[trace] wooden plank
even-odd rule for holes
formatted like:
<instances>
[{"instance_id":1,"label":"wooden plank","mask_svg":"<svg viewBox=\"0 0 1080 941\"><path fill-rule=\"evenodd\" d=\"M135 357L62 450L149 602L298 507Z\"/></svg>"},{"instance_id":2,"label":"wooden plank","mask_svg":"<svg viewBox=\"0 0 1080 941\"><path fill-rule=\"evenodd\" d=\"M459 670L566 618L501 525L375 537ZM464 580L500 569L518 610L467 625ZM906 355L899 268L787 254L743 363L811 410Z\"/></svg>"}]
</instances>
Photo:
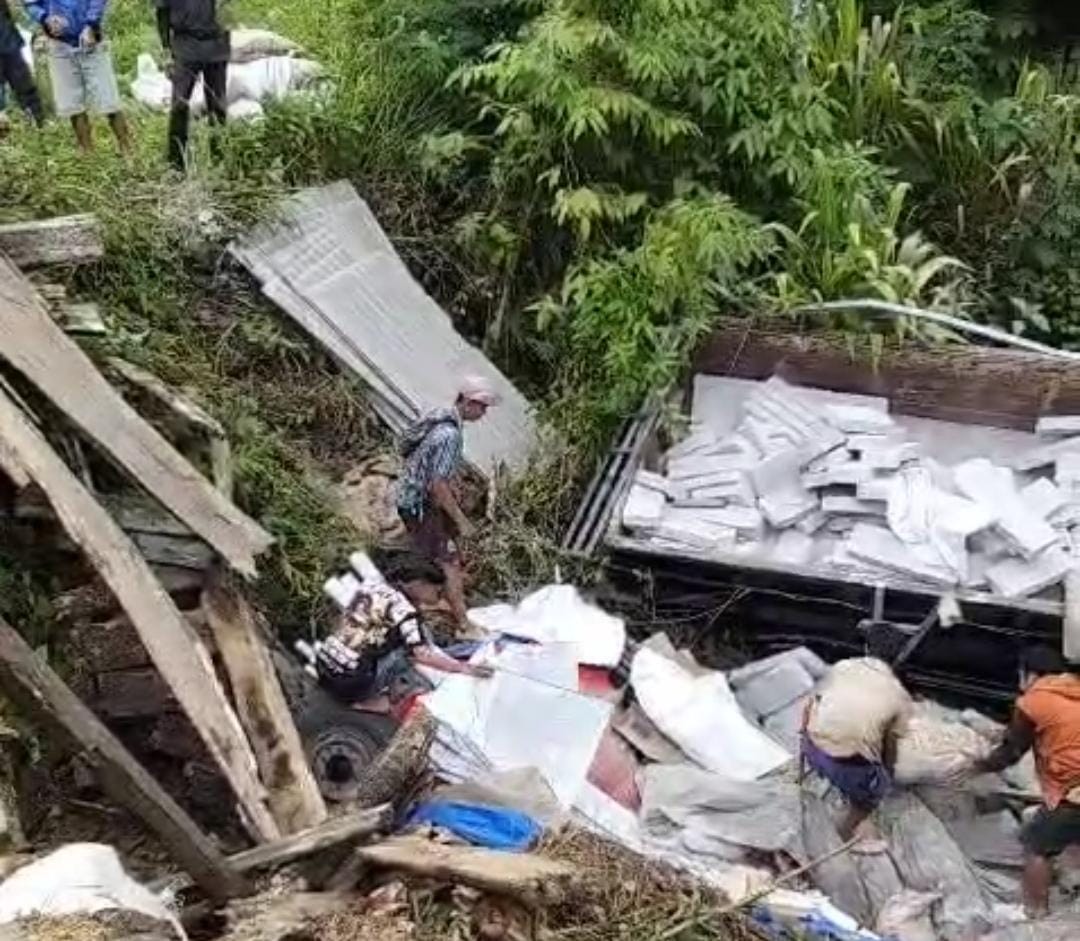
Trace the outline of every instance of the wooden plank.
<instances>
[{"instance_id":1,"label":"wooden plank","mask_svg":"<svg viewBox=\"0 0 1080 941\"><path fill-rule=\"evenodd\" d=\"M263 782L269 792L270 809L282 833L294 833L314 826L326 820L327 810L315 779L307 761L301 740L256 618L246 600L235 587L219 576L212 579L204 591L202 604L230 683L240 720L252 745Z\"/></svg>"},{"instance_id":2,"label":"wooden plank","mask_svg":"<svg viewBox=\"0 0 1080 941\"><path fill-rule=\"evenodd\" d=\"M227 860L233 869L242 874L283 865L347 843L368 838L388 828L393 820L393 807L388 804L375 808L343 814L329 819L315 827L229 856ZM178 882L175 877L164 877L150 883L150 888L156 892L167 888L180 892L187 884L182 880Z\"/></svg>"},{"instance_id":3,"label":"wooden plank","mask_svg":"<svg viewBox=\"0 0 1080 941\"><path fill-rule=\"evenodd\" d=\"M151 829L201 888L214 900L224 900L245 890L237 870L222 855L213 843L63 682L48 665L39 660L26 642L7 622L0 618L0 685L11 699L21 704L29 717L43 725L48 732L68 741L97 774L104 789L118 804L131 810Z\"/></svg>"},{"instance_id":4,"label":"wooden plank","mask_svg":"<svg viewBox=\"0 0 1080 941\"><path fill-rule=\"evenodd\" d=\"M236 569L250 576L255 572L255 556L270 545L272 538L209 483L160 434L143 420L117 393L78 346L52 320L45 305L30 282L7 259L0 254L0 354L29 378L44 394L137 479L141 485L216 550Z\"/></svg>"},{"instance_id":5,"label":"wooden plank","mask_svg":"<svg viewBox=\"0 0 1080 941\"><path fill-rule=\"evenodd\" d=\"M130 383L150 394L183 420L207 436L212 473L215 485L222 494L231 498L234 483L231 447L223 426L190 398L174 389L154 374L122 359L113 357L109 361L110 366Z\"/></svg>"},{"instance_id":6,"label":"wooden plank","mask_svg":"<svg viewBox=\"0 0 1080 941\"><path fill-rule=\"evenodd\" d=\"M533 854L514 854L458 845L440 844L417 836L401 836L357 849L356 856L370 865L406 872L423 878L462 884L517 898L531 906L559 899L576 876L576 870L568 864Z\"/></svg>"},{"instance_id":7,"label":"wooden plank","mask_svg":"<svg viewBox=\"0 0 1080 941\"><path fill-rule=\"evenodd\" d=\"M230 856L228 861L241 873L282 865L346 843L364 839L388 828L393 821L393 807L386 804L370 809L344 814L327 820L317 826L270 843L255 847Z\"/></svg>"},{"instance_id":8,"label":"wooden plank","mask_svg":"<svg viewBox=\"0 0 1080 941\"><path fill-rule=\"evenodd\" d=\"M235 792L245 821L257 839L272 840L280 833L265 803L266 792L258 780L254 757L216 675L201 639L177 608L128 537L53 451L46 440L6 396L0 394L0 440L4 441L50 501L65 530L84 552L133 622L155 665L195 726Z\"/></svg>"},{"instance_id":9,"label":"wooden plank","mask_svg":"<svg viewBox=\"0 0 1080 941\"><path fill-rule=\"evenodd\" d=\"M54 264L76 265L97 261L104 256L104 245L100 223L92 213L0 225L0 253L7 255L15 265L26 268Z\"/></svg>"},{"instance_id":10,"label":"wooden plank","mask_svg":"<svg viewBox=\"0 0 1080 941\"><path fill-rule=\"evenodd\" d=\"M1080 368L1073 364L1031 352L974 346L944 346L928 348L912 342L887 341L876 362L864 340L854 351L842 335L822 333L800 333L758 325L738 324L719 329L705 342L694 359L695 372L762 380L775 374L793 383L845 392L887 396L895 412L947 421L995 426L1031 431L1038 416L1054 414L1080 414Z\"/></svg>"}]
</instances>

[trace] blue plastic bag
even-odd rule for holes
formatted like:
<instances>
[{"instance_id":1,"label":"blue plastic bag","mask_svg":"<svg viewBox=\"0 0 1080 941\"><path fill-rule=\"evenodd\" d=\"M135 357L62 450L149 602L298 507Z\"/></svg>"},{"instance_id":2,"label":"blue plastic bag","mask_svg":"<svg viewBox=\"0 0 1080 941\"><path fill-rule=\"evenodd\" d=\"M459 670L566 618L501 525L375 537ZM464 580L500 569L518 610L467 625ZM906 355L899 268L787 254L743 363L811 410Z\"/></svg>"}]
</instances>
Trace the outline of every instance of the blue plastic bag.
<instances>
[{"instance_id":1,"label":"blue plastic bag","mask_svg":"<svg viewBox=\"0 0 1080 941\"><path fill-rule=\"evenodd\" d=\"M529 816L517 810L490 806L449 801L431 801L418 804L409 815L406 821L407 825L429 824L445 829L472 844L498 850L523 852L534 844L543 831L543 826Z\"/></svg>"}]
</instances>

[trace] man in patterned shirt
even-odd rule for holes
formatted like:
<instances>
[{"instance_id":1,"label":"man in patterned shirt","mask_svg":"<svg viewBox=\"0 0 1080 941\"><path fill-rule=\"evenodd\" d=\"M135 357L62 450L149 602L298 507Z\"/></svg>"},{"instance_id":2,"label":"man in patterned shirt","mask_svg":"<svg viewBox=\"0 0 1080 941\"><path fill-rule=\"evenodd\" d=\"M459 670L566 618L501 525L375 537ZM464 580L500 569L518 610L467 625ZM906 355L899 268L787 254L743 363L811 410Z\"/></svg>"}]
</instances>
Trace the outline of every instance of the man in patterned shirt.
<instances>
[{"instance_id":1,"label":"man in patterned shirt","mask_svg":"<svg viewBox=\"0 0 1080 941\"><path fill-rule=\"evenodd\" d=\"M411 553L380 556L380 567L364 556L360 586L337 628L317 649L316 668L322 686L342 703L376 711L387 711L395 697L394 685L415 664L450 673L463 673L479 677L491 676L490 668L458 662L437 647L422 623L416 605L430 605L436 600L444 576L436 565Z\"/></svg>"},{"instance_id":2,"label":"man in patterned shirt","mask_svg":"<svg viewBox=\"0 0 1080 941\"><path fill-rule=\"evenodd\" d=\"M461 465L463 446L463 423L482 420L489 408L499 404L499 396L485 379L470 377L462 382L453 408L433 410L412 425L402 436L400 450L406 462L398 487L397 506L399 514L410 535L414 550L440 565L445 576L445 591L455 622L460 630L467 630L468 624L463 575L456 540L467 538L473 533L473 527L454 496L451 484Z\"/></svg>"}]
</instances>

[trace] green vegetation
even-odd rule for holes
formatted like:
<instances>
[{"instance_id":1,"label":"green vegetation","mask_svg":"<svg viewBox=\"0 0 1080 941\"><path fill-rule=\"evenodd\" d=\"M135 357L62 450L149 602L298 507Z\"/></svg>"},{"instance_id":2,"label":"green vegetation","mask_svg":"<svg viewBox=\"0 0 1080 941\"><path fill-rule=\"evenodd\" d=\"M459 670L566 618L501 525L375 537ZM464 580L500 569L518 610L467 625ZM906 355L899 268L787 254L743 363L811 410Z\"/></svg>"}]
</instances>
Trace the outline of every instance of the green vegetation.
<instances>
[{"instance_id":1,"label":"green vegetation","mask_svg":"<svg viewBox=\"0 0 1080 941\"><path fill-rule=\"evenodd\" d=\"M426 288L558 422L558 444L544 449L544 468L510 494L513 523L492 533L492 584L508 584L511 566L536 566L573 497L571 489L621 418L677 379L691 348L720 316L776 316L814 300L866 296L945 309L1055 343L1080 342L1080 179L1076 170L1080 101L1040 7L945 0L904 5L877 0L864 10L855 0L808 1L794 18L790 0L335 0L316 6L235 0L238 20L279 30L303 45L328 68L332 91L270 108L260 123L230 127L222 164L210 167L202 150L186 183L164 175L162 115L136 114L138 154L127 164L103 146L90 160L74 155L66 128L54 123L42 136L21 128L0 149L0 217L93 210L105 220L110 248L105 263L75 276L73 287L103 303L115 329L107 344L193 391L230 427L240 458L240 500L278 534L281 543L264 581L265 598L295 627L305 624L323 568L347 539L316 482L380 440L357 389L221 260L223 242L290 187L345 177L366 197ZM120 68L130 79L138 52L156 49L149 12L140 0L114 0L110 24ZM916 330L909 322L876 325L854 320L838 324L872 348Z\"/></svg>"}]
</instances>

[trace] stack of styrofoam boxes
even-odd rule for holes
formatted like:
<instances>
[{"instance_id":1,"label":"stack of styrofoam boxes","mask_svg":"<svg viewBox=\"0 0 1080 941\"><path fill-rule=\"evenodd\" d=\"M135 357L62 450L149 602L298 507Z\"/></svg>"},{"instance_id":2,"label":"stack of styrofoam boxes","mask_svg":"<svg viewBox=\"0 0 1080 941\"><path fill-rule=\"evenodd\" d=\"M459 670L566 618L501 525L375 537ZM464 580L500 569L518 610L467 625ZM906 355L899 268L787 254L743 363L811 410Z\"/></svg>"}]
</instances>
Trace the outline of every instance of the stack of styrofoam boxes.
<instances>
[{"instance_id":1,"label":"stack of styrofoam boxes","mask_svg":"<svg viewBox=\"0 0 1080 941\"><path fill-rule=\"evenodd\" d=\"M810 561L817 537L843 541L826 555L838 564L894 573L939 587L987 587L1006 596L1028 596L1060 581L1071 565L1067 535L1080 524L1080 417L1040 421L1039 434L1060 438L1015 459L1011 469L978 457L949 469L923 454L887 413L887 400L862 397L837 404L816 402L776 377L763 383L747 398L739 426L722 439L700 425L666 454L666 475L640 471L623 510L623 526L659 546L725 554L768 538L771 560L797 566ZM1054 468L1054 480L1032 473Z\"/></svg>"}]
</instances>

